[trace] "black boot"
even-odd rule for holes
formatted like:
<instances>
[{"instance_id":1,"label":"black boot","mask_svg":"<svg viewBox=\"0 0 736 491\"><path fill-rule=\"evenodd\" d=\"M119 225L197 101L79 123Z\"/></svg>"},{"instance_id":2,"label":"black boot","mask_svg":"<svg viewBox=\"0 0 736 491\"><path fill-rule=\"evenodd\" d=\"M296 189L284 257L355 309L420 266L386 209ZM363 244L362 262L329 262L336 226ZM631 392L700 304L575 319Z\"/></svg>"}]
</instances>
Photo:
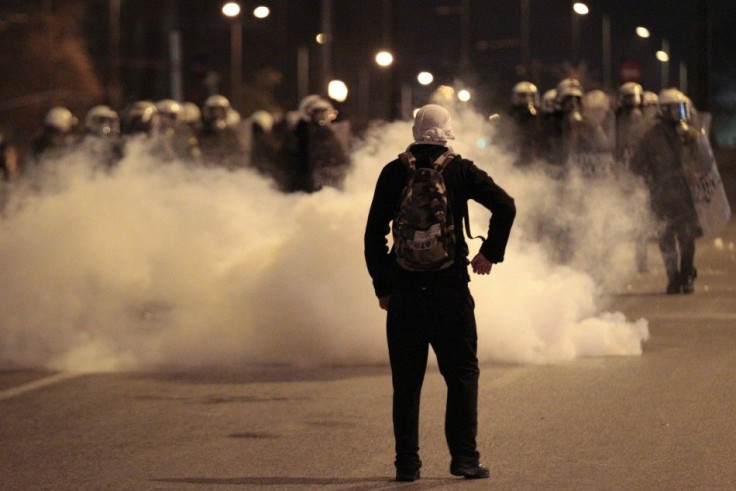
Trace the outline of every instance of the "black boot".
<instances>
[{"instance_id":1,"label":"black boot","mask_svg":"<svg viewBox=\"0 0 736 491\"><path fill-rule=\"evenodd\" d=\"M682 283L681 279L679 274L674 277L670 278L667 285L666 292L668 295L681 293Z\"/></svg>"},{"instance_id":2,"label":"black boot","mask_svg":"<svg viewBox=\"0 0 736 491\"><path fill-rule=\"evenodd\" d=\"M688 294L692 294L694 291L694 281L697 276L697 271L694 267L691 274L683 275L681 282L682 293Z\"/></svg>"},{"instance_id":3,"label":"black boot","mask_svg":"<svg viewBox=\"0 0 736 491\"><path fill-rule=\"evenodd\" d=\"M482 464L460 464L452 463L450 469L450 474L457 476L461 476L467 479L482 479L489 478L490 472L488 468Z\"/></svg>"},{"instance_id":4,"label":"black boot","mask_svg":"<svg viewBox=\"0 0 736 491\"><path fill-rule=\"evenodd\" d=\"M420 460L417 458L410 461L399 461L398 458L395 462L396 472L396 481L405 482L412 482L420 478L420 469L422 464Z\"/></svg>"},{"instance_id":5,"label":"black boot","mask_svg":"<svg viewBox=\"0 0 736 491\"><path fill-rule=\"evenodd\" d=\"M396 474L396 481L403 482L411 482L415 481L420 478L420 469L397 469Z\"/></svg>"}]
</instances>

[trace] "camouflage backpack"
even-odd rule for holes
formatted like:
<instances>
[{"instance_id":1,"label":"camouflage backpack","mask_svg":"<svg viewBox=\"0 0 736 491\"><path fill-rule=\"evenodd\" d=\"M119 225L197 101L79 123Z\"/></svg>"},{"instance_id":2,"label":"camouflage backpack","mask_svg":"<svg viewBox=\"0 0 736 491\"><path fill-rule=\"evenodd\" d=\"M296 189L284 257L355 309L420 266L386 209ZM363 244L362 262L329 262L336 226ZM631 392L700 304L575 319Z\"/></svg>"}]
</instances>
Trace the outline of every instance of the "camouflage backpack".
<instances>
[{"instance_id":1,"label":"camouflage backpack","mask_svg":"<svg viewBox=\"0 0 736 491\"><path fill-rule=\"evenodd\" d=\"M400 155L400 160L409 168L409 177L401 198L397 215L393 222L392 230L396 260L402 268L413 271L434 271L444 269L452 265L455 258L455 239L453 214L450 208L449 198L442 173L446 166L456 157L451 148L434 161L431 167L417 167L415 157L408 151Z\"/></svg>"}]
</instances>

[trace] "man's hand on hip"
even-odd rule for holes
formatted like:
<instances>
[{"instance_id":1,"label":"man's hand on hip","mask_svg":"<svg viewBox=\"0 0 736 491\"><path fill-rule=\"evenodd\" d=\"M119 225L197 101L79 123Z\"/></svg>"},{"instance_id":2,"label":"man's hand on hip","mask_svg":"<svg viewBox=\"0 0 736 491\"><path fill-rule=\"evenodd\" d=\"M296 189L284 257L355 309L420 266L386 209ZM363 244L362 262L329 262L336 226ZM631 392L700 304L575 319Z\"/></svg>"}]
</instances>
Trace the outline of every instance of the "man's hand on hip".
<instances>
[{"instance_id":1,"label":"man's hand on hip","mask_svg":"<svg viewBox=\"0 0 736 491\"><path fill-rule=\"evenodd\" d=\"M474 273L482 275L490 274L493 265L483 254L479 253L471 260L471 265Z\"/></svg>"}]
</instances>

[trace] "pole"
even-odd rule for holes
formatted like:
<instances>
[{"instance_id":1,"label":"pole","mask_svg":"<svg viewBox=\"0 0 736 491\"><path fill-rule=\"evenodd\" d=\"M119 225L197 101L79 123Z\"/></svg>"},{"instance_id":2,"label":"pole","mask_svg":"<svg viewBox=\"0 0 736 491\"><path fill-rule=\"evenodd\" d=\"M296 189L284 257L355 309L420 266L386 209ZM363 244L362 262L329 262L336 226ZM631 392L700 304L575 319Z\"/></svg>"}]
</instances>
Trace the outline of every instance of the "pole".
<instances>
[{"instance_id":1,"label":"pole","mask_svg":"<svg viewBox=\"0 0 736 491\"><path fill-rule=\"evenodd\" d=\"M173 100L183 101L182 66L182 54L181 33L177 30L170 30L169 35L170 64L171 70L170 89Z\"/></svg>"},{"instance_id":2,"label":"pole","mask_svg":"<svg viewBox=\"0 0 736 491\"><path fill-rule=\"evenodd\" d=\"M530 0L521 0L520 4L521 14L521 20L520 35L521 43L520 42L522 66L527 67L530 65L531 58L530 45Z\"/></svg>"},{"instance_id":3,"label":"pole","mask_svg":"<svg viewBox=\"0 0 736 491\"><path fill-rule=\"evenodd\" d=\"M685 94L689 93L688 92L688 71L686 62L682 61L679 64L679 90Z\"/></svg>"},{"instance_id":4,"label":"pole","mask_svg":"<svg viewBox=\"0 0 736 491\"><path fill-rule=\"evenodd\" d=\"M574 12L572 12L571 28L572 46L572 65L577 66L579 61L580 55L580 25L579 16Z\"/></svg>"},{"instance_id":5,"label":"pole","mask_svg":"<svg viewBox=\"0 0 736 491\"><path fill-rule=\"evenodd\" d=\"M121 99L120 88L120 64L121 14L121 0L109 0L109 41L110 61L108 89L111 105L117 106Z\"/></svg>"},{"instance_id":6,"label":"pole","mask_svg":"<svg viewBox=\"0 0 736 491\"><path fill-rule=\"evenodd\" d=\"M603 86L606 91L610 91L612 87L612 57L611 34L611 23L610 16L606 14L603 14L602 21L602 42Z\"/></svg>"},{"instance_id":7,"label":"pole","mask_svg":"<svg viewBox=\"0 0 736 491\"><path fill-rule=\"evenodd\" d=\"M243 30L242 21L238 18L232 20L231 31L231 104L236 110L241 111L242 97L241 99L243 70L242 59L243 54L242 43L242 32Z\"/></svg>"},{"instance_id":8,"label":"pole","mask_svg":"<svg viewBox=\"0 0 736 491\"><path fill-rule=\"evenodd\" d=\"M322 5L321 11L322 15L321 19L322 27L322 32L325 37L325 41L322 47L322 82L319 93L325 92L330 79L332 77L331 56L332 42L333 44L332 33L332 0L322 0L321 7Z\"/></svg>"},{"instance_id":9,"label":"pole","mask_svg":"<svg viewBox=\"0 0 736 491\"><path fill-rule=\"evenodd\" d=\"M664 89L669 86L669 58L668 61L663 61L661 67L661 88ZM664 38L662 40L661 50L669 57L669 53L670 49L668 39Z\"/></svg>"},{"instance_id":10,"label":"pole","mask_svg":"<svg viewBox=\"0 0 736 491\"><path fill-rule=\"evenodd\" d=\"M298 100L300 101L309 94L309 50L308 46L300 46L297 51L297 82Z\"/></svg>"}]
</instances>

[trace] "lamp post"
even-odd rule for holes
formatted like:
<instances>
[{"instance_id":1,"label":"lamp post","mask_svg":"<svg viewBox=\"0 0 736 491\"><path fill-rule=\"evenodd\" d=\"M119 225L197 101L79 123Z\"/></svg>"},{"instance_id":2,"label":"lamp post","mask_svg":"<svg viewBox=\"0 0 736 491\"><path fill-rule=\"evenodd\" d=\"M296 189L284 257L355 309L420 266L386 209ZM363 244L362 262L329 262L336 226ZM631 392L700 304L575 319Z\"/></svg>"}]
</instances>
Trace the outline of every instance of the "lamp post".
<instances>
[{"instance_id":1,"label":"lamp post","mask_svg":"<svg viewBox=\"0 0 736 491\"><path fill-rule=\"evenodd\" d=\"M580 55L580 31L579 16L587 15L589 12L588 6L582 2L576 2L573 4L572 27L572 63L576 65L579 61Z\"/></svg>"},{"instance_id":2,"label":"lamp post","mask_svg":"<svg viewBox=\"0 0 736 491\"><path fill-rule=\"evenodd\" d=\"M669 52L670 51L668 39L664 38L662 40L661 48L656 54L657 59L661 62L661 89L666 89L669 85L669 63L670 59Z\"/></svg>"},{"instance_id":3,"label":"lamp post","mask_svg":"<svg viewBox=\"0 0 736 491\"><path fill-rule=\"evenodd\" d=\"M392 119L393 105L392 81L393 71L390 69L394 62L393 54L387 50L381 50L375 56L375 62L385 73L382 82L382 96L386 103L386 112L383 116L388 120Z\"/></svg>"},{"instance_id":4,"label":"lamp post","mask_svg":"<svg viewBox=\"0 0 736 491\"><path fill-rule=\"evenodd\" d=\"M240 110L241 98L241 90L243 69L242 64L243 49L242 42L242 32L241 7L239 3L235 2L228 2L222 6L222 13L231 20L231 31L230 35L231 39L231 58L230 75L231 97L231 103L234 108Z\"/></svg>"},{"instance_id":5,"label":"lamp post","mask_svg":"<svg viewBox=\"0 0 736 491\"><path fill-rule=\"evenodd\" d=\"M612 57L611 34L611 22L609 14L602 14L602 62L603 86L605 90L610 90L612 87Z\"/></svg>"}]
</instances>

